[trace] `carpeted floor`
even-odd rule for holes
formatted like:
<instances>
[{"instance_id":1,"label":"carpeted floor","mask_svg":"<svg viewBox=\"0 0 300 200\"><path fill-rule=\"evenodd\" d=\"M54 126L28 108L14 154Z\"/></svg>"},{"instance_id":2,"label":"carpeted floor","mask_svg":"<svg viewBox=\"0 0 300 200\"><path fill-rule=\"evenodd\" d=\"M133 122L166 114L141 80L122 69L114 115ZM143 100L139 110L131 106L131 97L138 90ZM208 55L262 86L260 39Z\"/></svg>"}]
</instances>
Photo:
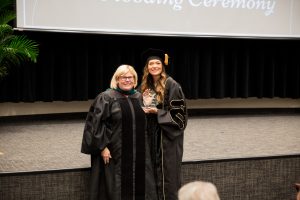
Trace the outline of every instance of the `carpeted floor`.
<instances>
[{"instance_id":1,"label":"carpeted floor","mask_svg":"<svg viewBox=\"0 0 300 200\"><path fill-rule=\"evenodd\" d=\"M210 160L237 158L257 157L300 154L300 115L291 114L289 115L241 115L231 116L227 115L192 117L189 118L188 126L185 132L184 151L183 161ZM0 122L0 173L9 172L37 171L63 169L83 168L90 167L89 156L80 153L80 150L84 120L80 119L57 119L55 120L25 120L18 122Z\"/></svg>"}]
</instances>

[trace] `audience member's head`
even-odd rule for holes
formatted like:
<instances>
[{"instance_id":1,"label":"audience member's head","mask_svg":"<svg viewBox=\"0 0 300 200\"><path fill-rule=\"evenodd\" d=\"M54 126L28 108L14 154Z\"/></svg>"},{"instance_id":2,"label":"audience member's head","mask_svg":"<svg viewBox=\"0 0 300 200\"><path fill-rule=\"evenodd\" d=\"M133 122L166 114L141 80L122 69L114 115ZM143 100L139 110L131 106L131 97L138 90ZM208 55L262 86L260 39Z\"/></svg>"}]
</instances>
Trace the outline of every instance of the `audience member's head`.
<instances>
[{"instance_id":1,"label":"audience member's head","mask_svg":"<svg viewBox=\"0 0 300 200\"><path fill-rule=\"evenodd\" d=\"M201 181L194 181L184 185L180 188L178 192L178 196L179 200L220 200L216 186L213 183Z\"/></svg>"},{"instance_id":2,"label":"audience member's head","mask_svg":"<svg viewBox=\"0 0 300 200\"><path fill-rule=\"evenodd\" d=\"M300 183L295 183L296 192L297 192L296 196L296 200L300 200Z\"/></svg>"}]
</instances>

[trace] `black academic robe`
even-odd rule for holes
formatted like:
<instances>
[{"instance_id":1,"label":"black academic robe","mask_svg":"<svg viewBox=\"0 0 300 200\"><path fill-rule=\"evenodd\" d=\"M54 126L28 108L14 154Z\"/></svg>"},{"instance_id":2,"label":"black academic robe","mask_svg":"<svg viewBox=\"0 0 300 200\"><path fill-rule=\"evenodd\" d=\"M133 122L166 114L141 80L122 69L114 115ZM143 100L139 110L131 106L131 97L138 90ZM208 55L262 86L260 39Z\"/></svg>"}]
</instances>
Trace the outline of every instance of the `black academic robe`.
<instances>
[{"instance_id":1,"label":"black academic robe","mask_svg":"<svg viewBox=\"0 0 300 200\"><path fill-rule=\"evenodd\" d=\"M147 119L148 123L147 127L151 145L151 155L155 171L155 176L157 183L157 189L160 200L177 200L178 198L177 193L181 186L181 167L183 152L184 131L186 127L188 118L185 97L181 87L172 77L168 77L166 81L165 96L163 103L158 105L159 110L157 115L153 114L148 114Z\"/></svg>"},{"instance_id":2,"label":"black academic robe","mask_svg":"<svg viewBox=\"0 0 300 200\"><path fill-rule=\"evenodd\" d=\"M156 200L157 196L155 188L155 184L149 149L148 139L146 133L146 118L141 106L141 94L138 92L127 97L117 91L109 89L97 96L91 106L87 116L83 135L81 152L87 154L91 154L91 170L90 199L95 200ZM101 156L101 151L106 147L109 149L112 157L109 163L105 165Z\"/></svg>"}]
</instances>

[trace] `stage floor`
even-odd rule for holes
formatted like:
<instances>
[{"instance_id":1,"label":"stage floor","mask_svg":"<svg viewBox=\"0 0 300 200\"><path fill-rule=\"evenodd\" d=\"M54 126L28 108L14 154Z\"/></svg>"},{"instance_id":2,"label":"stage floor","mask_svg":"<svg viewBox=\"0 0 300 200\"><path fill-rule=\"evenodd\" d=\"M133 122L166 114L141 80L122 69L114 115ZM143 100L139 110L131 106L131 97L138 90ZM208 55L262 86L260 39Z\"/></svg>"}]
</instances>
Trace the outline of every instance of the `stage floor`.
<instances>
[{"instance_id":1,"label":"stage floor","mask_svg":"<svg viewBox=\"0 0 300 200\"><path fill-rule=\"evenodd\" d=\"M198 161L243 158L262 157L288 155L300 155L300 115L292 114L261 114L259 115L224 115L208 116L190 117L188 123L185 133L183 161ZM57 119L55 120L25 120L18 122L0 122L0 173L70 169L90 167L90 163L89 156L81 153L80 151L84 121L83 119Z\"/></svg>"}]
</instances>

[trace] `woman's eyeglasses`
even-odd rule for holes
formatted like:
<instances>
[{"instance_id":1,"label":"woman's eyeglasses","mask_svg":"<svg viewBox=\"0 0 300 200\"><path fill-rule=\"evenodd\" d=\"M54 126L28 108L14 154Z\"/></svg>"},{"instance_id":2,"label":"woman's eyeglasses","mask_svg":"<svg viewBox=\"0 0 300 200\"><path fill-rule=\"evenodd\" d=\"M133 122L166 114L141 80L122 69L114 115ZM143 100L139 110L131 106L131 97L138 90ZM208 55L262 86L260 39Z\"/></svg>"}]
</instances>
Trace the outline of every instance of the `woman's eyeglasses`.
<instances>
[{"instance_id":1,"label":"woman's eyeglasses","mask_svg":"<svg viewBox=\"0 0 300 200\"><path fill-rule=\"evenodd\" d=\"M131 81L135 78L132 76L120 76L120 78L122 81L126 81L127 80Z\"/></svg>"}]
</instances>

